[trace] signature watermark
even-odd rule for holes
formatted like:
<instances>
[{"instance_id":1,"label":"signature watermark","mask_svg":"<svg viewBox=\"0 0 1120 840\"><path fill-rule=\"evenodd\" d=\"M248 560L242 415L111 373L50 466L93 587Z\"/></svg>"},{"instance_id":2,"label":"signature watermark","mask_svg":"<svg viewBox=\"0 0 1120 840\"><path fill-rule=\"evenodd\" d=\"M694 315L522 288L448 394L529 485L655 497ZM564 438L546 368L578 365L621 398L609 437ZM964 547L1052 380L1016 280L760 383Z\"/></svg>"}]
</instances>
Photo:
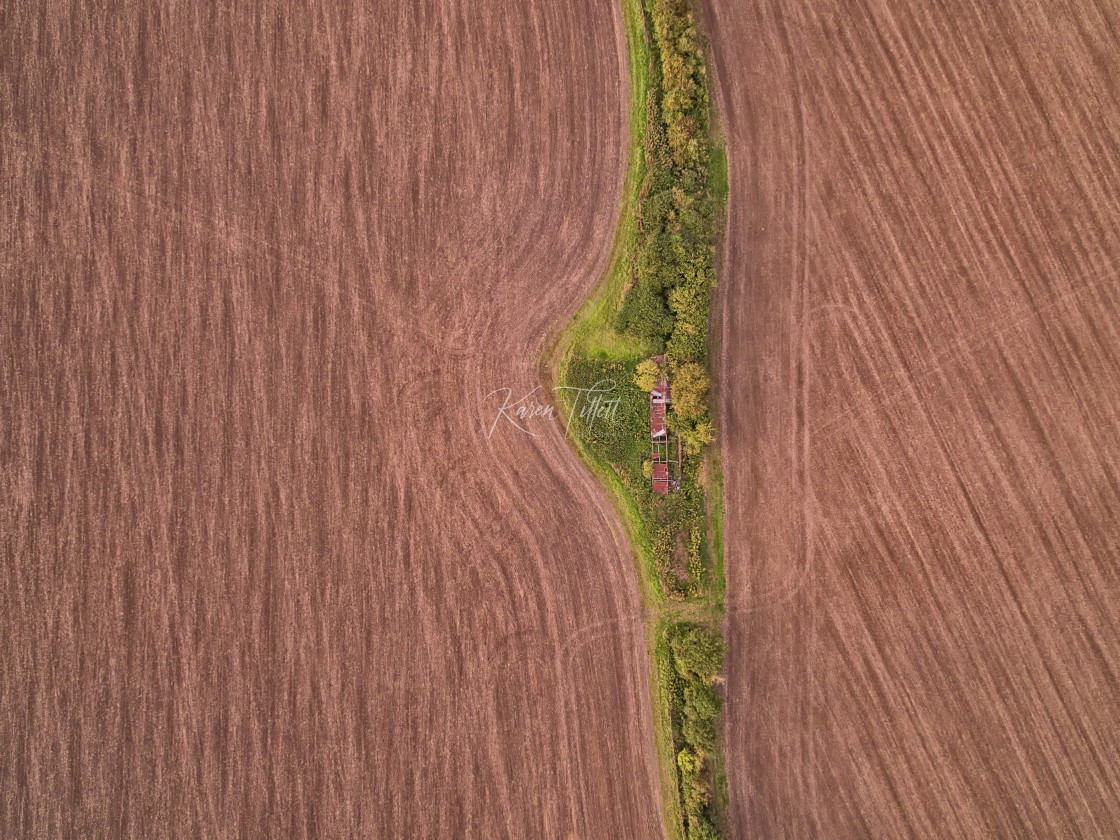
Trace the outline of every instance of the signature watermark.
<instances>
[{"instance_id":1,"label":"signature watermark","mask_svg":"<svg viewBox=\"0 0 1120 840\"><path fill-rule=\"evenodd\" d=\"M592 429L596 421L610 423L617 420L622 395L614 394L618 383L612 379L601 379L591 387L559 386L553 389L572 401L565 425L565 436L569 433L573 417L578 416L588 429ZM512 389L507 387L494 389L484 399L501 396L504 402L499 406L487 436L488 440L503 419L525 434L540 436L528 427L532 421L540 419L557 420L554 406L540 400L541 388L537 387L519 399L514 400Z\"/></svg>"}]
</instances>

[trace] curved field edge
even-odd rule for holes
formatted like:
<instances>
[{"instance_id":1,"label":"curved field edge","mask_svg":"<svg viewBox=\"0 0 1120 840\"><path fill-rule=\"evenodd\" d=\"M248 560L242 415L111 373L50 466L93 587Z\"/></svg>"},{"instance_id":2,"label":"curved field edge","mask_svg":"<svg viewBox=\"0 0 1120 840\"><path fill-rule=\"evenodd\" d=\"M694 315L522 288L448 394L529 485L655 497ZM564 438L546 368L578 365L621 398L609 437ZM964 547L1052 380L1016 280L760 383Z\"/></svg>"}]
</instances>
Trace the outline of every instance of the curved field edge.
<instances>
[{"instance_id":1,"label":"curved field edge","mask_svg":"<svg viewBox=\"0 0 1120 840\"><path fill-rule=\"evenodd\" d=\"M672 722L675 669L669 636L680 621L704 627L721 637L724 615L723 482L718 439L706 448L700 473L704 499L707 572L704 590L683 599L665 593L650 528L635 493L608 460L595 451L581 431L581 423L571 423L567 439L575 452L604 488L618 516L632 551L643 601L647 648L650 658L650 687L662 808L668 837L683 840L688 836L682 811L682 789ZM615 316L628 289L636 239L642 187L646 173L645 145L648 98L651 90L650 67L656 56L645 0L621 0L630 77L629 152L618 223L608 266L600 281L574 317L543 350L538 360L539 377L563 416L571 417L575 406L566 396L573 360L581 358L632 364L657 352L656 343L616 331ZM728 191L726 154L715 119L713 104L708 183L719 204L721 227ZM713 812L721 825L728 800L725 762L720 745L705 756L710 764ZM707 365L711 370L718 362L719 352L709 352ZM707 64L708 43L701 33L701 51ZM718 332L709 332L709 345L718 342Z\"/></svg>"}]
</instances>

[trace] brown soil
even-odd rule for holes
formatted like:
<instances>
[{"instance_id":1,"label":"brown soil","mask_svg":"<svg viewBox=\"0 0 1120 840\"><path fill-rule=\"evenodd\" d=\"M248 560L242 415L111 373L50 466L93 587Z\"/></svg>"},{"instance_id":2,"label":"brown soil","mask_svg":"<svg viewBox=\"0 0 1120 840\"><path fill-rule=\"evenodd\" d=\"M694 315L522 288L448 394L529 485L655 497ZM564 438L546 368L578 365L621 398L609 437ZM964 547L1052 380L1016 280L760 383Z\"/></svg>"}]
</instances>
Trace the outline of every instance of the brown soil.
<instances>
[{"instance_id":1,"label":"brown soil","mask_svg":"<svg viewBox=\"0 0 1120 840\"><path fill-rule=\"evenodd\" d=\"M707 0L705 6L729 151L731 191L721 304L729 644L726 740L735 838L1120 837L1120 517L1120 10L1104 3L906 3Z\"/></svg>"},{"instance_id":2,"label":"brown soil","mask_svg":"<svg viewBox=\"0 0 1120 840\"><path fill-rule=\"evenodd\" d=\"M606 265L625 169L626 65L619 12L612 3L188 4L61 4L5 6L0 51L0 521L5 576L0 588L0 834L6 837L653 837L661 833L644 640L634 569L607 503L550 422L538 421L533 438L503 423L488 440L499 386L523 395L536 384L531 361L548 332L574 310Z\"/></svg>"}]
</instances>

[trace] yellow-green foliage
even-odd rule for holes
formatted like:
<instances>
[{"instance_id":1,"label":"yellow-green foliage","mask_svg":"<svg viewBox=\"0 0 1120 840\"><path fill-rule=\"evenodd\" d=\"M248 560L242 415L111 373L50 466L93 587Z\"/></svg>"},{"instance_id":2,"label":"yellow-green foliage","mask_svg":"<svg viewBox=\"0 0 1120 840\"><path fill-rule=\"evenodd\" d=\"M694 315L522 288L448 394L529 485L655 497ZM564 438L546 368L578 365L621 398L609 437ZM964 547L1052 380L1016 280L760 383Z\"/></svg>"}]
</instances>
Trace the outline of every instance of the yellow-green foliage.
<instances>
[{"instance_id":1,"label":"yellow-green foliage","mask_svg":"<svg viewBox=\"0 0 1120 840\"><path fill-rule=\"evenodd\" d=\"M710 380L704 367L694 362L688 362L675 369L672 384L672 406L675 413L683 419L694 419L704 414L707 410L707 393L710 386Z\"/></svg>"},{"instance_id":2,"label":"yellow-green foliage","mask_svg":"<svg viewBox=\"0 0 1120 840\"><path fill-rule=\"evenodd\" d=\"M649 0L646 7L653 32L653 51L657 58L646 101L645 152L646 173L641 188L630 286L615 321L617 330L662 349L674 371L674 429L691 454L698 455L713 436L707 405L707 384L689 373L705 367L707 350L707 329L714 276L714 241L722 206L708 171L715 157L709 134L707 79L698 33L687 0ZM647 390L653 387L648 372L639 370L639 386Z\"/></svg>"},{"instance_id":3,"label":"yellow-green foliage","mask_svg":"<svg viewBox=\"0 0 1120 840\"><path fill-rule=\"evenodd\" d=\"M651 14L661 58L661 70L663 89L662 110L667 129L668 140L676 165L685 168L696 167L706 158L708 139L707 110L708 106L704 64L699 47L699 40L690 9L684 0L656 0L652 3Z\"/></svg>"},{"instance_id":4,"label":"yellow-green foliage","mask_svg":"<svg viewBox=\"0 0 1120 840\"><path fill-rule=\"evenodd\" d=\"M723 658L726 652L726 645L721 635L704 627L680 625L671 637L670 645L678 672L687 678L710 684L722 670Z\"/></svg>"},{"instance_id":5,"label":"yellow-green foliage","mask_svg":"<svg viewBox=\"0 0 1120 840\"><path fill-rule=\"evenodd\" d=\"M708 412L707 398L710 381L704 366L694 362L687 362L677 367L672 381L673 407L670 426L680 438L687 454L696 456L714 437L713 427Z\"/></svg>"},{"instance_id":6,"label":"yellow-green foliage","mask_svg":"<svg viewBox=\"0 0 1120 840\"><path fill-rule=\"evenodd\" d=\"M714 432L712 423L709 418L698 420L694 425L684 424L676 432L680 437L685 453L691 456L699 454L705 446L714 440Z\"/></svg>"},{"instance_id":7,"label":"yellow-green foliage","mask_svg":"<svg viewBox=\"0 0 1120 840\"><path fill-rule=\"evenodd\" d=\"M611 266L600 287L559 340L552 356L560 384L588 388L605 377L617 381L618 411L591 424L577 413L570 430L582 457L608 489L636 550L656 678L652 681L655 731L668 835L675 840L718 840L717 811L726 800L726 779L715 733L722 648L711 638L723 615L721 519L713 518L709 532L705 509L720 510L719 463L698 457L713 435L704 386L690 407L688 372L684 376L683 408L689 418L671 410L667 421L684 446L681 489L662 497L652 493L647 393L656 380L652 363L638 370L638 360L664 352L670 371L693 362L703 370L707 360L707 327L714 276L714 245L726 195L726 159L710 139L707 81L697 28L687 0L623 0L631 74L631 162ZM717 483L706 488L700 476ZM693 623L677 623L686 615Z\"/></svg>"},{"instance_id":8,"label":"yellow-green foliage","mask_svg":"<svg viewBox=\"0 0 1120 840\"><path fill-rule=\"evenodd\" d=\"M651 359L641 361L637 364L634 379L635 384L643 391L648 392L652 391L660 380L664 377L664 372L660 366Z\"/></svg>"},{"instance_id":9,"label":"yellow-green foliage","mask_svg":"<svg viewBox=\"0 0 1120 840\"><path fill-rule=\"evenodd\" d=\"M726 647L720 634L702 626L682 623L672 626L667 631L674 674L668 683L672 686L674 732L681 747L677 754L681 809L688 838L719 838L719 833L713 823L711 810L712 786L706 755L718 747L715 723L723 702L713 687L722 668Z\"/></svg>"}]
</instances>

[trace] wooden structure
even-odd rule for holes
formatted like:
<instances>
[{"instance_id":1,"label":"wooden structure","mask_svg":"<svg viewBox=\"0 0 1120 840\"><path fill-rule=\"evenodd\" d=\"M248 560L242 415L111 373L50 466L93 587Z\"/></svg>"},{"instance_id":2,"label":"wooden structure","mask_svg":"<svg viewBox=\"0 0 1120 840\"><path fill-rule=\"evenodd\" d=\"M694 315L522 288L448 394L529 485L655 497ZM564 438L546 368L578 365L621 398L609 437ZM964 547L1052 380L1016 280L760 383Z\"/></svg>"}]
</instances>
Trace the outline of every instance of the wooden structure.
<instances>
[{"instance_id":1,"label":"wooden structure","mask_svg":"<svg viewBox=\"0 0 1120 840\"><path fill-rule=\"evenodd\" d=\"M672 480L669 473L669 456L668 433L666 422L667 409L671 399L669 382L663 378L650 393L650 420L652 475L652 488L655 493L665 496L674 486L679 486L679 482Z\"/></svg>"}]
</instances>

